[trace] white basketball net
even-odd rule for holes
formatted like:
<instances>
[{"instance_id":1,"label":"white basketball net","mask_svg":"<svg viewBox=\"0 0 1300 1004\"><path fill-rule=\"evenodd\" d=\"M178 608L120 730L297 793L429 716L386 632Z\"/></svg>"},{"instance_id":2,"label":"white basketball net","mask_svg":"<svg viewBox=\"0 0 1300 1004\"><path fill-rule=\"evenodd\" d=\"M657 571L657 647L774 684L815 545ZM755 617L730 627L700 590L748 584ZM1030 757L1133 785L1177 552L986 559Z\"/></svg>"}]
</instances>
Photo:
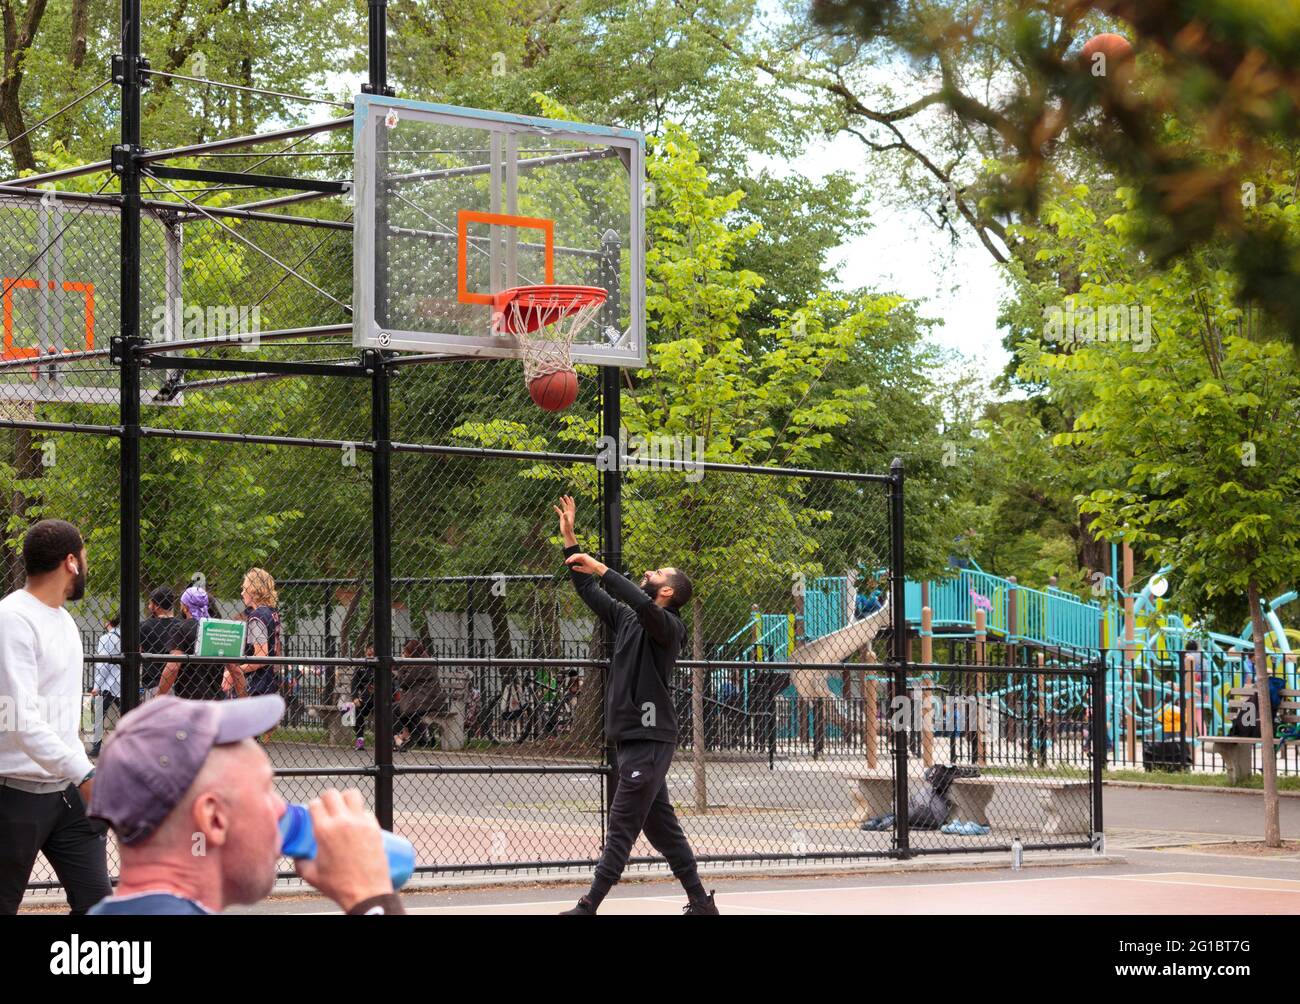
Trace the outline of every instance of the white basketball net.
<instances>
[{"instance_id":1,"label":"white basketball net","mask_svg":"<svg viewBox=\"0 0 1300 1004\"><path fill-rule=\"evenodd\" d=\"M527 301L517 297L509 302L494 317L494 328L499 333L513 333L518 342L526 383L557 372L572 371L571 347L576 336L594 320L603 304L598 302L583 305L566 314L570 300L557 296L549 297L532 295ZM536 330L527 330L534 325Z\"/></svg>"}]
</instances>

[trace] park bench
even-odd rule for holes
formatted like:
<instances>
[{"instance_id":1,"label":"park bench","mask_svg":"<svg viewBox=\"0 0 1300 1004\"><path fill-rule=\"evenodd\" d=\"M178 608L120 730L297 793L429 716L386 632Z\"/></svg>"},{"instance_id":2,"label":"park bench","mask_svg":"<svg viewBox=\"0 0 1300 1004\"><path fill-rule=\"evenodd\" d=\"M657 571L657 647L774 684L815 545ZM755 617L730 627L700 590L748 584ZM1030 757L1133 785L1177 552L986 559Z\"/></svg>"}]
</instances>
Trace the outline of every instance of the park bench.
<instances>
[{"instance_id":1,"label":"park bench","mask_svg":"<svg viewBox=\"0 0 1300 1004\"><path fill-rule=\"evenodd\" d=\"M1265 737L1247 737L1203 735L1196 738L1212 753L1219 755L1223 760L1230 784L1245 780L1253 771L1254 749L1264 743ZM1289 724L1300 723L1300 690L1285 689L1280 692L1282 699L1277 707L1273 709L1274 723ZM1229 720L1247 706L1248 698L1256 693L1255 687L1251 685L1231 688L1229 692ZM1273 737L1272 741L1275 748L1281 744L1281 740Z\"/></svg>"},{"instance_id":2,"label":"park bench","mask_svg":"<svg viewBox=\"0 0 1300 1004\"><path fill-rule=\"evenodd\" d=\"M325 726L327 743L331 745L345 745L350 743L354 737L353 726L343 724L343 712L337 703L329 704L312 703L305 705L306 709L314 714Z\"/></svg>"},{"instance_id":3,"label":"park bench","mask_svg":"<svg viewBox=\"0 0 1300 1004\"><path fill-rule=\"evenodd\" d=\"M993 826L988 813L989 804L996 789L1013 789L1026 791L1036 798L1043 812L1043 834L1074 832L1078 827L1069 822L1089 819L1091 783L1087 780L1073 780L1000 775L982 775L974 778L955 778L948 792L953 808L950 819ZM894 812L893 773L865 773L852 775L849 780L850 794L859 809L855 822L860 822ZM909 777L910 791L927 783L919 777Z\"/></svg>"}]
</instances>

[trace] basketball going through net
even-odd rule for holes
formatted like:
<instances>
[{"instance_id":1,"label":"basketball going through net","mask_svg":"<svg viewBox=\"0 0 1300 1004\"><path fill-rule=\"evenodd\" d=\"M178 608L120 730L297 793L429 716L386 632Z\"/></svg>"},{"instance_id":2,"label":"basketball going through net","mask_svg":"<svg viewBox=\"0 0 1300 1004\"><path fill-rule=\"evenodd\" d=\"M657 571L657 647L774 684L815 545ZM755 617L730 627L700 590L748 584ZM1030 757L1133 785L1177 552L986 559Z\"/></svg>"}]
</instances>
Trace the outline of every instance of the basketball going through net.
<instances>
[{"instance_id":1,"label":"basketball going through net","mask_svg":"<svg viewBox=\"0 0 1300 1004\"><path fill-rule=\"evenodd\" d=\"M496 332L514 335L517 339L524 368L524 375L532 400L544 410L557 411L568 407L576 400L578 381L571 359L571 347L575 338L594 320L607 299L607 291L598 287L562 285L534 285L504 290L495 296L493 321Z\"/></svg>"}]
</instances>

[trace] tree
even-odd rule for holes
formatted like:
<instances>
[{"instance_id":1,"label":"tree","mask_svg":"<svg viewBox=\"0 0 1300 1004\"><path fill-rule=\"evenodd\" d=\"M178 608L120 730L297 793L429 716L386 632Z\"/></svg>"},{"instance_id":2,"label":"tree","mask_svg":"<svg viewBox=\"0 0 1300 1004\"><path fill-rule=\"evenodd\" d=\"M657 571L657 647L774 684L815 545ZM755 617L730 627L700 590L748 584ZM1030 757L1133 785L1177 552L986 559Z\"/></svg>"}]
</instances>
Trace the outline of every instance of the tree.
<instances>
[{"instance_id":1,"label":"tree","mask_svg":"<svg viewBox=\"0 0 1300 1004\"><path fill-rule=\"evenodd\" d=\"M1265 746L1265 843L1279 845L1275 758L1268 742L1270 715L1262 597L1294 581L1294 557L1300 534L1300 442L1293 432L1300 415L1300 368L1291 349L1277 340L1277 331L1260 333L1241 306L1239 280L1205 253L1165 271L1142 264L1133 235L1143 226L1143 209L1135 192L1120 192L1124 203L1099 233L1085 226L1087 209L1077 204L1049 205L1061 251L1078 233L1087 232L1100 257L1130 261L1127 272L1092 271L1078 294L1066 299L1078 317L1098 320L1088 340L1073 339L1053 352L1041 352L1035 364L1059 394L1084 403L1072 430L1056 437L1099 486L1080 499L1099 535L1143 549L1157 563L1178 569L1173 604L1220 621L1240 623L1243 596L1254 636L1256 680ZM1106 337L1100 320L1135 303L1149 309L1153 324L1150 339Z\"/></svg>"},{"instance_id":2,"label":"tree","mask_svg":"<svg viewBox=\"0 0 1300 1004\"><path fill-rule=\"evenodd\" d=\"M3 27L3 62L0 66L0 121L8 134L14 160L19 170L34 170L35 164L20 97L28 57L40 28L48 0L31 0L16 9L14 0L3 0L0 4L0 21Z\"/></svg>"},{"instance_id":3,"label":"tree","mask_svg":"<svg viewBox=\"0 0 1300 1004\"><path fill-rule=\"evenodd\" d=\"M936 75L940 85L923 100L945 105L964 129L994 138L1008 169L987 196L987 205L1032 219L1053 171L1082 144L1129 185L1145 212L1132 236L1136 244L1164 264L1197 250L1217 252L1237 275L1242 295L1259 305L1293 341L1300 345L1300 237L1271 214L1254 212L1257 191L1291 169L1279 152L1291 148L1300 134L1300 23L1233 0L1089 0L1077 3L1012 0L994 5L995 18L986 18L983 3L903 4L895 0L814 0L812 18L858 39L888 41ZM1082 59L1076 43L1109 23L1116 18L1135 46L1137 63L1112 67ZM958 71L965 53L998 44L1006 61L998 65L997 87L980 96L970 92Z\"/></svg>"}]
</instances>

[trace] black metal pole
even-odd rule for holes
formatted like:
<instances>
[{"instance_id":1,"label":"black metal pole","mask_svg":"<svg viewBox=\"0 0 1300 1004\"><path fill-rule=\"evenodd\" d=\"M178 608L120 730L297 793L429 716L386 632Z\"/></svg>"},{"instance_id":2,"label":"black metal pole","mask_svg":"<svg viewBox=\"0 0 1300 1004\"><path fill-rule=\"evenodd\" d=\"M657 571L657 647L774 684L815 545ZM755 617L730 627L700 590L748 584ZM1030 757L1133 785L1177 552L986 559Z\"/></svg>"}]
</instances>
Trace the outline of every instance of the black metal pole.
<instances>
[{"instance_id":1,"label":"black metal pole","mask_svg":"<svg viewBox=\"0 0 1300 1004\"><path fill-rule=\"evenodd\" d=\"M375 812L381 826L391 830L393 826L393 660L391 530L391 474L390 381L384 352L370 349L365 356L372 380L372 422L371 437L374 444L372 472L373 620L376 662L374 707L376 728L375 763L377 770L375 790ZM392 94L386 83L386 0L369 0L368 91L380 94ZM381 292L385 289L386 277L381 274L376 277Z\"/></svg>"},{"instance_id":2,"label":"black metal pole","mask_svg":"<svg viewBox=\"0 0 1300 1004\"><path fill-rule=\"evenodd\" d=\"M367 350L367 361L373 368L372 393L372 437L375 447L372 462L372 534L374 571L373 616L375 655L375 764L376 768L375 811L381 826L391 830L393 823L393 658L391 570L391 458L389 400L389 377L382 351Z\"/></svg>"},{"instance_id":3,"label":"black metal pole","mask_svg":"<svg viewBox=\"0 0 1300 1004\"><path fill-rule=\"evenodd\" d=\"M607 463L601 474L603 505L602 519L603 563L618 571L623 572L622 547L621 496L622 473L619 468L622 453L621 424L620 370L617 366L601 367L602 436L607 444L612 440L615 445L611 456L606 456L614 463ZM600 285L607 290L607 298L602 309L601 324L608 328L617 326L620 310L620 245L618 235L611 230L602 236L599 275Z\"/></svg>"},{"instance_id":4,"label":"black metal pole","mask_svg":"<svg viewBox=\"0 0 1300 1004\"><path fill-rule=\"evenodd\" d=\"M902 458L895 458L891 464L890 504L891 578L892 661L894 665L893 691L895 697L907 698L907 670L908 654L905 601L904 522L904 468ZM893 730L895 787L895 846L901 857L909 857L908 794L908 733L905 715L903 728Z\"/></svg>"},{"instance_id":5,"label":"black metal pole","mask_svg":"<svg viewBox=\"0 0 1300 1004\"><path fill-rule=\"evenodd\" d=\"M1107 758L1108 724L1106 718L1106 665L1103 657L1095 664L1092 676L1092 718L1090 737L1093 750L1092 779L1093 837L1104 834L1103 815L1103 779Z\"/></svg>"},{"instance_id":6,"label":"black metal pole","mask_svg":"<svg viewBox=\"0 0 1300 1004\"><path fill-rule=\"evenodd\" d=\"M393 91L387 84L386 10L387 0L368 0L368 64L369 76L367 89L370 93L392 95Z\"/></svg>"},{"instance_id":7,"label":"black metal pole","mask_svg":"<svg viewBox=\"0 0 1300 1004\"><path fill-rule=\"evenodd\" d=\"M606 463L601 473L603 563L623 573L621 502L622 473L620 469L622 457L620 371L617 366L601 367L601 430L606 449ZM618 235L611 230L602 235L598 284L607 291L607 298L601 312L601 324L607 328L617 326L620 308L621 249ZM612 801L609 772L601 774L602 792L602 845L606 829L607 817ZM605 742L604 701L602 701L602 767L610 767L609 751ZM613 635L607 629L604 634L606 645L605 658L612 657Z\"/></svg>"},{"instance_id":8,"label":"black metal pole","mask_svg":"<svg viewBox=\"0 0 1300 1004\"><path fill-rule=\"evenodd\" d=\"M121 0L121 52L113 61L114 82L121 87L121 142L112 151L112 166L120 181L120 328L113 345L119 370L121 442L120 455L120 627L123 658L121 692L124 713L138 704L140 683L139 584L140 558L140 368L134 351L139 339L140 253L140 175L136 157L141 151L140 86L141 50L141 0Z\"/></svg>"}]
</instances>

